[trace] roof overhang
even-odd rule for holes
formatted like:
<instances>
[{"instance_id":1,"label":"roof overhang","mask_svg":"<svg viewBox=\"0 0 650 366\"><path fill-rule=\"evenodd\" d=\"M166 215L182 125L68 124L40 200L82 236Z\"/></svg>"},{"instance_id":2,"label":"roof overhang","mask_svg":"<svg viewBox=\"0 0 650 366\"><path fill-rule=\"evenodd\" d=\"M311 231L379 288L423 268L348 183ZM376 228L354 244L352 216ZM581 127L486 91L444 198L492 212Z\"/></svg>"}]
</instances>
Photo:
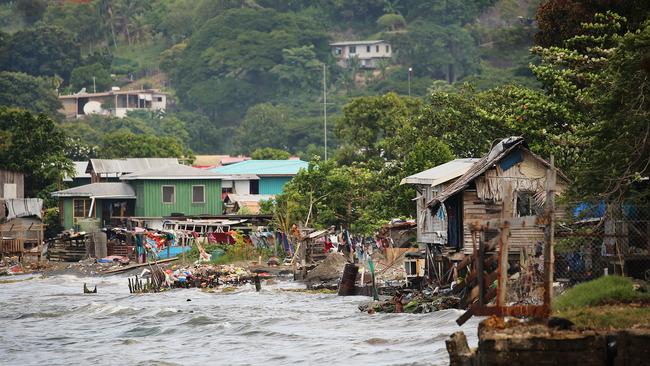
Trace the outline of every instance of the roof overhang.
<instances>
[{"instance_id":1,"label":"roof overhang","mask_svg":"<svg viewBox=\"0 0 650 366\"><path fill-rule=\"evenodd\" d=\"M134 177L129 177L126 175L120 177L120 180L126 180L124 181L131 180L229 180L224 176L166 176L168 177L162 176L142 177L132 176Z\"/></svg>"}]
</instances>

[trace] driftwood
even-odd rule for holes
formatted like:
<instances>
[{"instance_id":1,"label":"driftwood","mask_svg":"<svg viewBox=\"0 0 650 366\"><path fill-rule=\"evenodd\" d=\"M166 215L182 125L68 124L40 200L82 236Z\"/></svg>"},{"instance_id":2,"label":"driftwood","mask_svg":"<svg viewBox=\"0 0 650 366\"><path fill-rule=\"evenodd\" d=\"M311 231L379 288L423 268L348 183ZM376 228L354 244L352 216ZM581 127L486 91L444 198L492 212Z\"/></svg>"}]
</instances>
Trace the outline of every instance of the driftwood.
<instances>
[{"instance_id":1,"label":"driftwood","mask_svg":"<svg viewBox=\"0 0 650 366\"><path fill-rule=\"evenodd\" d=\"M177 260L179 258L176 257L160 260L153 262L144 263L136 264L118 268L113 269L103 272L103 273L107 274L118 273L130 270L130 269L137 268L149 265L153 265L158 264L165 263Z\"/></svg>"}]
</instances>

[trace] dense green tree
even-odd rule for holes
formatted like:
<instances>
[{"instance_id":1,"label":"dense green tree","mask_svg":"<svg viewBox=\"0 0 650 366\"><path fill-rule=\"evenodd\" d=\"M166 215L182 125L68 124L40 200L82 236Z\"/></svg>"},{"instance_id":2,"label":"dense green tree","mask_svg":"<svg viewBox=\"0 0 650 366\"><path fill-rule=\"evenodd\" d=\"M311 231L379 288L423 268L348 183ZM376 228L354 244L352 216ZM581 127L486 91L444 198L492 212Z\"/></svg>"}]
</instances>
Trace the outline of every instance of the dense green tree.
<instances>
[{"instance_id":1,"label":"dense green tree","mask_svg":"<svg viewBox=\"0 0 650 366\"><path fill-rule=\"evenodd\" d=\"M322 64L316 57L313 45L310 45L282 50L282 62L274 66L270 69L270 73L274 75L280 80L283 90L290 95L304 95L319 89L321 82L321 75L318 71L322 68Z\"/></svg>"},{"instance_id":2,"label":"dense green tree","mask_svg":"<svg viewBox=\"0 0 650 366\"><path fill-rule=\"evenodd\" d=\"M44 114L34 115L30 111L0 107L0 168L8 170L23 172L25 176L25 196L46 198L50 195L46 188L62 179L64 174L72 171L72 162L64 156L68 142L62 129L50 118Z\"/></svg>"},{"instance_id":3,"label":"dense green tree","mask_svg":"<svg viewBox=\"0 0 650 366\"><path fill-rule=\"evenodd\" d=\"M177 69L170 74L182 103L202 111L212 117L233 111L236 119L252 104L265 98L272 99L277 89L276 78L270 73L270 69L283 62L283 50L314 44L317 56L324 55L327 51L327 41L324 33L314 21L302 16L290 13L279 13L271 9L260 9L243 8L228 10L207 22L192 36Z\"/></svg>"},{"instance_id":4,"label":"dense green tree","mask_svg":"<svg viewBox=\"0 0 650 366\"><path fill-rule=\"evenodd\" d=\"M140 135L124 131L118 131L105 135L99 150L99 156L103 158L123 158L130 157L134 158L143 157L171 157L182 158L187 157L188 153L176 139L170 136Z\"/></svg>"},{"instance_id":5,"label":"dense green tree","mask_svg":"<svg viewBox=\"0 0 650 366\"><path fill-rule=\"evenodd\" d=\"M239 153L248 154L259 148L269 147L283 149L287 149L286 132L284 129L284 123L289 116L286 108L282 106L275 106L269 103L265 103L251 107L247 112L241 124L235 131L234 140L236 146L241 146Z\"/></svg>"},{"instance_id":6,"label":"dense green tree","mask_svg":"<svg viewBox=\"0 0 650 366\"><path fill-rule=\"evenodd\" d=\"M402 28L406 26L406 21L402 15L393 13L384 14L384 15L377 19L377 24L381 27L389 31L395 31Z\"/></svg>"},{"instance_id":7,"label":"dense green tree","mask_svg":"<svg viewBox=\"0 0 650 366\"><path fill-rule=\"evenodd\" d=\"M46 10L48 6L47 1L43 0L16 0L15 5L16 9L28 23L33 23L41 19Z\"/></svg>"},{"instance_id":8,"label":"dense green tree","mask_svg":"<svg viewBox=\"0 0 650 366\"><path fill-rule=\"evenodd\" d=\"M549 0L542 3L539 7L536 14L539 30L535 37L536 44L543 47L558 46L564 46L564 41L569 39L581 33L583 29L581 24L592 22L595 14L610 11L627 18L628 22L625 29L636 29L647 17L650 10L650 2L643 0Z\"/></svg>"},{"instance_id":9,"label":"dense green tree","mask_svg":"<svg viewBox=\"0 0 650 366\"><path fill-rule=\"evenodd\" d=\"M285 160L291 158L291 153L284 150L272 148L259 148L251 153L251 158L258 160Z\"/></svg>"},{"instance_id":10,"label":"dense green tree","mask_svg":"<svg viewBox=\"0 0 650 366\"><path fill-rule=\"evenodd\" d=\"M99 10L97 1L87 2L72 2L66 1L65 3L48 6L42 21L45 24L62 28L75 35L75 38L91 52L96 49L102 47L101 43L107 39L107 35L105 26Z\"/></svg>"},{"instance_id":11,"label":"dense green tree","mask_svg":"<svg viewBox=\"0 0 650 366\"><path fill-rule=\"evenodd\" d=\"M446 80L451 84L464 76L474 73L478 68L478 55L475 42L468 30L457 24L440 24L423 20L418 20L408 24L407 33L397 33L389 37L393 42L393 47L399 51L397 61L414 69L414 74L425 75Z\"/></svg>"},{"instance_id":12,"label":"dense green tree","mask_svg":"<svg viewBox=\"0 0 650 366\"><path fill-rule=\"evenodd\" d=\"M62 106L55 91L54 80L32 76L24 73L4 72L0 72L0 106L16 107L28 110L34 113L44 113L55 117Z\"/></svg>"},{"instance_id":13,"label":"dense green tree","mask_svg":"<svg viewBox=\"0 0 650 366\"><path fill-rule=\"evenodd\" d=\"M275 212L277 221L278 211L282 213L281 219L287 216L294 222L298 222L304 225L315 225L321 227L327 227L331 225L339 225L352 229L356 232L369 232L376 227L379 221L370 208L374 192L368 189L368 183L371 179L372 173L365 168L344 166L339 166L332 160L324 161L316 159L311 161L307 169L301 171L285 186L284 193L276 198L277 205Z\"/></svg>"},{"instance_id":14,"label":"dense green tree","mask_svg":"<svg viewBox=\"0 0 650 366\"><path fill-rule=\"evenodd\" d=\"M392 93L381 96L373 96L356 98L343 108L343 117L336 122L336 133L340 141L340 150L338 154L339 162L348 163L355 161L367 161L373 159L381 158L384 149L382 144L385 139L394 136L399 126L405 124L407 120L418 113L420 106L420 101L414 98L400 97Z\"/></svg>"},{"instance_id":15,"label":"dense green tree","mask_svg":"<svg viewBox=\"0 0 650 366\"><path fill-rule=\"evenodd\" d=\"M95 63L84 66L80 66L74 69L71 74L70 81L71 86L76 90L78 90L85 87L88 92L100 92L109 90L113 82L109 71L99 63Z\"/></svg>"},{"instance_id":16,"label":"dense green tree","mask_svg":"<svg viewBox=\"0 0 650 366\"><path fill-rule=\"evenodd\" d=\"M58 75L67 81L73 69L79 65L81 61L79 45L75 42L73 35L59 27L47 26L39 26L34 28L29 28L16 32L11 38L8 45L9 54L2 68L9 71L24 72L36 76L53 76Z\"/></svg>"}]
</instances>

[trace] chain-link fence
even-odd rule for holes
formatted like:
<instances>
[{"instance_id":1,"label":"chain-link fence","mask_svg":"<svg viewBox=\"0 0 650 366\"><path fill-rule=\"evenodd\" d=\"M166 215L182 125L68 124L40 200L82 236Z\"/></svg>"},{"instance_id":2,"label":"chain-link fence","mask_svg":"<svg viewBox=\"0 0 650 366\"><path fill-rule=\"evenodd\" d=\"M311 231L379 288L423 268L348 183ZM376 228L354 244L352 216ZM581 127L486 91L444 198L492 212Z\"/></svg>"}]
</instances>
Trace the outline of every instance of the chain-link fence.
<instances>
[{"instance_id":1,"label":"chain-link fence","mask_svg":"<svg viewBox=\"0 0 650 366\"><path fill-rule=\"evenodd\" d=\"M570 224L560 224L556 226L555 241L555 281L562 282L569 286L605 275L621 275L643 280L650 281L650 206L641 206L632 204L616 205L592 205L580 204L569 212L573 216Z\"/></svg>"}]
</instances>

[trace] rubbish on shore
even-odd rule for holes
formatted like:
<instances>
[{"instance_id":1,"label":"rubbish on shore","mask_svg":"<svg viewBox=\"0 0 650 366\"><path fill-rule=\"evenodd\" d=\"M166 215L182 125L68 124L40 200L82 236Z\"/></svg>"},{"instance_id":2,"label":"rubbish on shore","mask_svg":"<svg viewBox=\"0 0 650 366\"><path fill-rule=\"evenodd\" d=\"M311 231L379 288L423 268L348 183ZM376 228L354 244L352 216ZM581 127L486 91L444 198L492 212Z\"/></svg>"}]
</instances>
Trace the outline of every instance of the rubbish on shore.
<instances>
[{"instance_id":1,"label":"rubbish on shore","mask_svg":"<svg viewBox=\"0 0 650 366\"><path fill-rule=\"evenodd\" d=\"M129 258L125 256L111 255L97 260L98 263L119 263L125 265L129 264L130 260Z\"/></svg>"},{"instance_id":2,"label":"rubbish on shore","mask_svg":"<svg viewBox=\"0 0 650 366\"><path fill-rule=\"evenodd\" d=\"M382 301L373 301L359 306L360 311L372 314L377 312L392 313L427 313L435 311L456 308L460 308L460 297L449 295L441 295L437 294L432 291L425 289L424 291L410 292L404 292L400 291L390 299Z\"/></svg>"},{"instance_id":3,"label":"rubbish on shore","mask_svg":"<svg viewBox=\"0 0 650 366\"><path fill-rule=\"evenodd\" d=\"M96 294L97 292L97 288L96 284L94 288L91 292L90 288L89 290L86 283L84 283L83 290L83 291L85 294L89 294L91 293Z\"/></svg>"}]
</instances>

